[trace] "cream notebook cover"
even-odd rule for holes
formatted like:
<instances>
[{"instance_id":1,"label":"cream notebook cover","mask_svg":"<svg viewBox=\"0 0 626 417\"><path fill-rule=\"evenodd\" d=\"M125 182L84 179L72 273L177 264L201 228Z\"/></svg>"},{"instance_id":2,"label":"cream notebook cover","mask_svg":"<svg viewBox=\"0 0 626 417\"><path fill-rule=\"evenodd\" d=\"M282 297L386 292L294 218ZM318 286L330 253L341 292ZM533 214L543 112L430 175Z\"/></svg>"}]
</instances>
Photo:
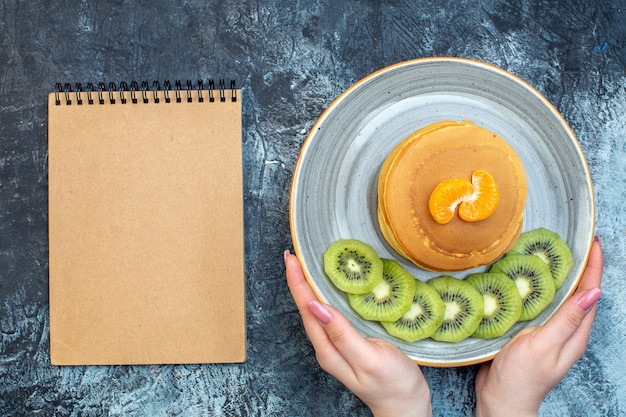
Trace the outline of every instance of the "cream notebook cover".
<instances>
[{"instance_id":1,"label":"cream notebook cover","mask_svg":"<svg viewBox=\"0 0 626 417\"><path fill-rule=\"evenodd\" d=\"M58 365L220 363L245 361L246 352L241 117L240 91L233 87L204 90L201 85L181 89L177 82L177 89L126 89L125 85L81 91L80 87L60 87L48 97L49 123L49 274L51 363Z\"/></svg>"}]
</instances>

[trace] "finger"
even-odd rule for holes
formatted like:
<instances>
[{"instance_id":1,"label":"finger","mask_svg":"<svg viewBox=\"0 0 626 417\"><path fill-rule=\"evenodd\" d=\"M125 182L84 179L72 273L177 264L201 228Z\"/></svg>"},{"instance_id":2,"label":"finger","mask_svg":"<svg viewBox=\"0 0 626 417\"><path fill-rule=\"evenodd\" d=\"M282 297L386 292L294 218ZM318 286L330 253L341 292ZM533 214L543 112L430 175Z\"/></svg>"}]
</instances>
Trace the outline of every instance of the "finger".
<instances>
[{"instance_id":1,"label":"finger","mask_svg":"<svg viewBox=\"0 0 626 417\"><path fill-rule=\"evenodd\" d=\"M353 373L350 366L337 349L329 338L325 330L322 326L321 320L316 317L315 312L310 306L317 304L321 305L318 301L313 291L306 280L300 264L296 256L290 254L286 251L284 256L288 286L300 313L306 332L316 352L316 356L322 368L334 376L341 380L352 377Z\"/></svg>"},{"instance_id":2,"label":"finger","mask_svg":"<svg viewBox=\"0 0 626 417\"><path fill-rule=\"evenodd\" d=\"M569 345L571 352L561 352L568 356L575 356L582 355L586 346L595 312L594 306L602 293L599 287L601 281L602 267L602 255L599 242L593 242L588 264L584 272L577 292L564 303L557 311L537 332L535 336L544 343L545 348L551 351L558 351ZM568 342L572 339L573 343Z\"/></svg>"},{"instance_id":3,"label":"finger","mask_svg":"<svg viewBox=\"0 0 626 417\"><path fill-rule=\"evenodd\" d=\"M484 385L486 379L489 373L491 366L491 362L488 362L482 365L481 365L477 373L475 380L475 389L478 394L482 389Z\"/></svg>"},{"instance_id":4,"label":"finger","mask_svg":"<svg viewBox=\"0 0 626 417\"><path fill-rule=\"evenodd\" d=\"M379 345L366 338L359 333L345 316L335 308L331 306L319 304L318 308L321 306L330 317L323 323L323 327L329 339L333 345L354 370L365 370L372 363L372 359L377 357L379 353ZM314 307L316 303L311 303L309 307Z\"/></svg>"},{"instance_id":5,"label":"finger","mask_svg":"<svg viewBox=\"0 0 626 417\"><path fill-rule=\"evenodd\" d=\"M600 287L603 267L603 255L600 240L596 238L593 243L590 253L588 262L578 287L578 289L587 289L595 287Z\"/></svg>"},{"instance_id":6,"label":"finger","mask_svg":"<svg viewBox=\"0 0 626 417\"><path fill-rule=\"evenodd\" d=\"M286 255L286 262L288 281L290 289L303 318L307 332L321 360L327 361L337 364L332 354L335 349L352 368L367 366L372 356L377 354L377 347L359 333L353 326L348 319L335 308L318 302L316 297L305 278L299 263L294 255ZM320 336L319 328L323 330L325 337ZM315 317L315 325L311 324L312 316ZM327 339L332 345L332 349L326 344Z\"/></svg>"},{"instance_id":7,"label":"finger","mask_svg":"<svg viewBox=\"0 0 626 417\"><path fill-rule=\"evenodd\" d=\"M599 239L596 239L592 246L589 261L577 290L572 298L576 298L578 303L586 312L586 314L578 327L565 343L562 348L559 357L561 362L569 369L574 362L583 356L587 346L593 322L595 318L597 308L596 304L598 291L588 291L593 288L599 288L601 283L603 264L603 260L601 246Z\"/></svg>"},{"instance_id":8,"label":"finger","mask_svg":"<svg viewBox=\"0 0 626 417\"><path fill-rule=\"evenodd\" d=\"M583 356L586 351L592 327L596 312L596 308L595 304L585 316L581 323L569 339L565 343L560 352L558 361L569 369L574 363Z\"/></svg>"},{"instance_id":9,"label":"finger","mask_svg":"<svg viewBox=\"0 0 626 417\"><path fill-rule=\"evenodd\" d=\"M306 315L310 315L306 306L311 301L316 299L315 294L306 280L300 264L296 256L286 251L284 254L284 259L288 286L296 304L301 314Z\"/></svg>"},{"instance_id":10,"label":"finger","mask_svg":"<svg viewBox=\"0 0 626 417\"><path fill-rule=\"evenodd\" d=\"M587 312L578 327L565 343L561 351L561 359L565 358L566 363L570 363L568 367L576 360L580 358L585 352L597 308L596 305L597 298L602 295L597 291L588 291L593 288L600 288L603 266L603 259L600 241L596 238L593 244L588 263L586 267L576 292L572 298L576 298L577 304Z\"/></svg>"},{"instance_id":11,"label":"finger","mask_svg":"<svg viewBox=\"0 0 626 417\"><path fill-rule=\"evenodd\" d=\"M306 331L314 346L325 341L329 344L328 338L318 319L314 315L309 308L309 304L317 299L312 289L304 276L301 266L296 256L285 252L284 257L288 286L301 316Z\"/></svg>"},{"instance_id":12,"label":"finger","mask_svg":"<svg viewBox=\"0 0 626 417\"><path fill-rule=\"evenodd\" d=\"M322 368L350 387L356 372L368 369L373 361L380 353L379 346L364 337L357 331L346 317L334 307L320 303L305 278L300 265L296 257L286 252L285 257L288 285L301 314L306 331L316 351L317 358Z\"/></svg>"},{"instance_id":13,"label":"finger","mask_svg":"<svg viewBox=\"0 0 626 417\"><path fill-rule=\"evenodd\" d=\"M576 294L565 302L559 309L537 333L537 337L544 337L546 340L546 348L556 351L564 349L571 339L575 338L577 345L581 345L579 350L585 348L590 331L593 318L593 307L602 294L602 291L596 287L584 291ZM585 319L589 315L590 319Z\"/></svg>"}]
</instances>

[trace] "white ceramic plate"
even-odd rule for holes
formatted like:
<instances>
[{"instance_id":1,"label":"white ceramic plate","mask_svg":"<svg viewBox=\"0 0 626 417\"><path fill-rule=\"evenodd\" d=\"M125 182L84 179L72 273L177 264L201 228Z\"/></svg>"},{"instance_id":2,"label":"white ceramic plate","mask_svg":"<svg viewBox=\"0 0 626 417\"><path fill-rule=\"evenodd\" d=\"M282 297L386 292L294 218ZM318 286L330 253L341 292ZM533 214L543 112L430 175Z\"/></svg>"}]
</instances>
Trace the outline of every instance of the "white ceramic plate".
<instances>
[{"instance_id":1,"label":"white ceramic plate","mask_svg":"<svg viewBox=\"0 0 626 417\"><path fill-rule=\"evenodd\" d=\"M431 366L461 366L489 360L523 327L543 324L575 289L586 263L592 242L595 216L592 185L586 161L575 136L561 115L540 93L523 81L501 69L480 62L454 58L428 58L399 63L375 72L353 85L333 102L314 125L302 148L295 168L291 192L290 213L291 230L296 254L301 262L307 278L320 300L339 308L363 335L388 339L418 363ZM379 230L377 218L377 182L382 163L395 146L412 132L439 120L470 120L500 135L516 150L525 167L529 187L523 230L545 227L558 233L566 240L573 253L573 267L565 283L556 293L555 302L534 320L516 324L504 337L488 340L470 338L455 344L425 340L407 343L388 335L378 323L363 320L352 311L344 294L333 286L323 272L322 254L331 243L340 238L356 238L368 243L383 257L398 259L416 278L424 281L438 274L419 269L396 253L386 242ZM463 278L471 272L484 271L485 267L451 274Z\"/></svg>"}]
</instances>

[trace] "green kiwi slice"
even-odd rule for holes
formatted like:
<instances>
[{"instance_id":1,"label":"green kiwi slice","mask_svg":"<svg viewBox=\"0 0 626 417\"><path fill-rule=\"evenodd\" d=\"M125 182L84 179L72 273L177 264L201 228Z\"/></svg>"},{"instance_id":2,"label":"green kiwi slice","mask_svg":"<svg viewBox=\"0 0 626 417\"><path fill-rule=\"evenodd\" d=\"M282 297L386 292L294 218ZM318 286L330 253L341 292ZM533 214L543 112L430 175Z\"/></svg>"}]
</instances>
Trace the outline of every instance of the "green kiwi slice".
<instances>
[{"instance_id":1,"label":"green kiwi slice","mask_svg":"<svg viewBox=\"0 0 626 417\"><path fill-rule=\"evenodd\" d=\"M570 249L566 242L555 232L543 228L539 228L526 232L522 233L514 245L508 253L513 254L535 255L548 264L557 289L561 287L572 267L572 254Z\"/></svg>"},{"instance_id":2,"label":"green kiwi slice","mask_svg":"<svg viewBox=\"0 0 626 417\"><path fill-rule=\"evenodd\" d=\"M490 272L502 272L514 281L522 299L522 312L520 320L524 321L533 319L553 301L556 289L554 280L551 275L549 266L537 256L531 255L525 255L511 254L505 256L491 266Z\"/></svg>"},{"instance_id":3,"label":"green kiwi slice","mask_svg":"<svg viewBox=\"0 0 626 417\"><path fill-rule=\"evenodd\" d=\"M449 276L442 276L429 279L427 284L432 286L437 292L446 306L443 322L439 327L431 336L432 340L448 342L460 342L475 333L483 317L484 311L483 298L479 291L466 281Z\"/></svg>"},{"instance_id":4,"label":"green kiwi slice","mask_svg":"<svg viewBox=\"0 0 626 417\"><path fill-rule=\"evenodd\" d=\"M419 280L415 280L415 291L413 297L412 303L408 311L402 315L399 320L392 322L381 321L381 324L389 334L400 339L410 343L430 337L439 327L443 321L446 307L445 303L441 299L437 292L429 285Z\"/></svg>"},{"instance_id":5,"label":"green kiwi slice","mask_svg":"<svg viewBox=\"0 0 626 417\"><path fill-rule=\"evenodd\" d=\"M326 274L336 287L347 293L362 294L370 292L376 285L382 281L383 273L383 264L380 258L374 249L364 242L354 239L339 239L330 245L325 252L323 256L324 268Z\"/></svg>"},{"instance_id":6,"label":"green kiwi slice","mask_svg":"<svg viewBox=\"0 0 626 417\"><path fill-rule=\"evenodd\" d=\"M487 273L475 273L468 276L465 281L471 284L480 292L483 297L484 305L484 315L476 331L473 336L478 338L487 339L503 336L520 318L522 311L522 300L515 284L508 276L503 273L497 272L489 272Z\"/></svg>"},{"instance_id":7,"label":"green kiwi slice","mask_svg":"<svg viewBox=\"0 0 626 417\"><path fill-rule=\"evenodd\" d=\"M371 291L365 294L347 294L348 301L353 310L363 318L367 320L378 321L396 321L410 308L415 290L415 283L416 279L404 268L397 261L388 259L382 259L383 267L383 278Z\"/></svg>"}]
</instances>

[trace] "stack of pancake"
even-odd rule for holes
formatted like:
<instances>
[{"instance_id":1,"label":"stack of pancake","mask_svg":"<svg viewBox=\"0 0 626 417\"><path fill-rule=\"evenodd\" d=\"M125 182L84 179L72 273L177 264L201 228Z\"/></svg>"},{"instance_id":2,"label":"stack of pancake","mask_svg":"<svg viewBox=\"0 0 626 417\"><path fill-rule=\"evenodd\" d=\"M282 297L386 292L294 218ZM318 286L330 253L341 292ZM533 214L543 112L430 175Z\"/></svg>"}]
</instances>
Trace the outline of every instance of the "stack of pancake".
<instances>
[{"instance_id":1,"label":"stack of pancake","mask_svg":"<svg viewBox=\"0 0 626 417\"><path fill-rule=\"evenodd\" d=\"M425 127L410 135L394 149L383 164L378 185L378 215L381 231L390 245L400 254L422 268L434 271L459 271L488 264L496 260L510 248L521 232L527 189L526 177L522 163L513 148L503 139L494 133L471 122L441 121ZM437 223L429 210L429 198L437 185L449 179L464 178L471 180L473 173L478 170L487 171L494 179L500 194L496 209L485 219L478 221L465 221L457 215L445 224Z\"/></svg>"}]
</instances>

